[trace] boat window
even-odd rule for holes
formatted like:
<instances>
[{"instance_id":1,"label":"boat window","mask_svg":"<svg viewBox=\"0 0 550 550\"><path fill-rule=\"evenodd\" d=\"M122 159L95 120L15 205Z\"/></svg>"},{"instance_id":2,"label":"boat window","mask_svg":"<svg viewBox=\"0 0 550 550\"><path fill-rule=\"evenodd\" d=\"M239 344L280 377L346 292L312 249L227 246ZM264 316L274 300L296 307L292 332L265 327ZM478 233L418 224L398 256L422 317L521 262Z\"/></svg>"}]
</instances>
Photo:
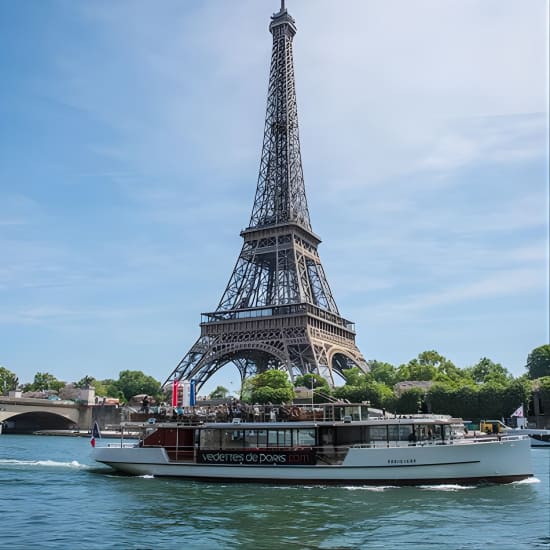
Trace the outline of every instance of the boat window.
<instances>
[{"instance_id":1,"label":"boat window","mask_svg":"<svg viewBox=\"0 0 550 550\"><path fill-rule=\"evenodd\" d=\"M291 434L291 430L287 430L281 429L276 430L270 429L268 432L268 446L273 447L289 447L292 445Z\"/></svg>"},{"instance_id":2,"label":"boat window","mask_svg":"<svg viewBox=\"0 0 550 550\"><path fill-rule=\"evenodd\" d=\"M361 415L361 407L354 406L352 407L344 407L342 411L341 420L344 420L344 418L348 417L353 421L360 421L362 420Z\"/></svg>"},{"instance_id":3,"label":"boat window","mask_svg":"<svg viewBox=\"0 0 550 550\"><path fill-rule=\"evenodd\" d=\"M222 430L222 449L242 448L244 443L244 430Z\"/></svg>"},{"instance_id":4,"label":"boat window","mask_svg":"<svg viewBox=\"0 0 550 550\"><path fill-rule=\"evenodd\" d=\"M259 430L257 431L258 437L258 447L266 447L267 445L267 441L268 437L267 434L267 430Z\"/></svg>"},{"instance_id":5,"label":"boat window","mask_svg":"<svg viewBox=\"0 0 550 550\"><path fill-rule=\"evenodd\" d=\"M424 441L431 440L433 435L433 430L432 432L431 426L424 425L420 425L418 426L417 427L417 433L416 433L418 442L419 441Z\"/></svg>"},{"instance_id":6,"label":"boat window","mask_svg":"<svg viewBox=\"0 0 550 550\"><path fill-rule=\"evenodd\" d=\"M402 441L408 441L406 442L414 441L414 437L415 437L413 434L415 430L413 425L400 425L399 428L399 440Z\"/></svg>"},{"instance_id":7,"label":"boat window","mask_svg":"<svg viewBox=\"0 0 550 550\"><path fill-rule=\"evenodd\" d=\"M398 441L400 438L400 428L404 428L404 426L394 425L388 425L387 430L388 436L388 440L393 441Z\"/></svg>"},{"instance_id":8,"label":"boat window","mask_svg":"<svg viewBox=\"0 0 550 550\"><path fill-rule=\"evenodd\" d=\"M221 431L213 429L204 429L200 431L200 447L208 449L219 449L221 445L221 441L220 437Z\"/></svg>"},{"instance_id":9,"label":"boat window","mask_svg":"<svg viewBox=\"0 0 550 550\"><path fill-rule=\"evenodd\" d=\"M295 430L294 437L294 445L299 446L315 446L316 442L315 437L315 429L301 429Z\"/></svg>"},{"instance_id":10,"label":"boat window","mask_svg":"<svg viewBox=\"0 0 550 550\"><path fill-rule=\"evenodd\" d=\"M387 441L387 425L383 425L379 426L369 426L369 437L370 441Z\"/></svg>"},{"instance_id":11,"label":"boat window","mask_svg":"<svg viewBox=\"0 0 550 550\"><path fill-rule=\"evenodd\" d=\"M244 447L249 448L254 448L258 447L258 432L255 430L245 430L244 435Z\"/></svg>"},{"instance_id":12,"label":"boat window","mask_svg":"<svg viewBox=\"0 0 550 550\"><path fill-rule=\"evenodd\" d=\"M334 443L334 429L332 428L320 428L320 434L319 440L321 445L333 445Z\"/></svg>"},{"instance_id":13,"label":"boat window","mask_svg":"<svg viewBox=\"0 0 550 550\"><path fill-rule=\"evenodd\" d=\"M348 425L341 428L336 432L337 445L344 445L359 444L363 443L364 439L362 431L362 427L357 425Z\"/></svg>"}]
</instances>

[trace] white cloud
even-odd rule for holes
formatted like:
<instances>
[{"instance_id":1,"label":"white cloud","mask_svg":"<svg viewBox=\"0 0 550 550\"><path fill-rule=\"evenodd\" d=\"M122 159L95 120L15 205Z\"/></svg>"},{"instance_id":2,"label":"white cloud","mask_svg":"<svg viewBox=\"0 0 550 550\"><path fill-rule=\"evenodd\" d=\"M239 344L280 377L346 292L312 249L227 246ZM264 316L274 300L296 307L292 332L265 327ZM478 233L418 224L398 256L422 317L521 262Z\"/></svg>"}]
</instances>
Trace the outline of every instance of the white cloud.
<instances>
[{"instance_id":1,"label":"white cloud","mask_svg":"<svg viewBox=\"0 0 550 550\"><path fill-rule=\"evenodd\" d=\"M505 164L537 158L544 158L548 153L547 126L547 117L543 112L529 115L506 117L481 117L471 120L464 120L442 131L439 139L428 156L419 162L419 169L453 171L466 165L474 163L500 163Z\"/></svg>"},{"instance_id":2,"label":"white cloud","mask_svg":"<svg viewBox=\"0 0 550 550\"><path fill-rule=\"evenodd\" d=\"M320 166L314 175L338 173L338 179L332 178L339 188L385 182L389 177L405 174L416 167L420 159L431 159L431 165L460 165L479 158L480 148L488 138L482 126L468 136L458 131L463 119L547 112L547 32L546 1L532 2L529 9L512 2L416 2L390 1L381 3L369 2L349 2L344 10L328 2L318 3L318 9L310 10L310 5L300 5L303 34L296 38L300 49L297 58L299 99L307 96L301 108L309 174L311 164ZM538 142L538 154L545 155L544 142Z\"/></svg>"}]
</instances>

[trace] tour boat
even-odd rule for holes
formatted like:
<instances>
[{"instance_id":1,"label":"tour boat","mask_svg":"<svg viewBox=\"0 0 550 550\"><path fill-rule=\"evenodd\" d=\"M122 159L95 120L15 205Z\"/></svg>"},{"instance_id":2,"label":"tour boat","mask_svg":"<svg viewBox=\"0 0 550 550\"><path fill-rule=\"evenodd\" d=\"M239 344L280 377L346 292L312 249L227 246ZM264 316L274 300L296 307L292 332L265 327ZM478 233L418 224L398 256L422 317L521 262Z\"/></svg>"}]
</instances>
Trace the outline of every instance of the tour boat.
<instances>
[{"instance_id":1,"label":"tour boat","mask_svg":"<svg viewBox=\"0 0 550 550\"><path fill-rule=\"evenodd\" d=\"M550 447L550 429L528 428L524 426L516 427L512 427L508 426L499 420L482 420L480 423L480 430L489 434L514 435L524 435L529 436L531 447Z\"/></svg>"},{"instance_id":2,"label":"tour boat","mask_svg":"<svg viewBox=\"0 0 550 550\"><path fill-rule=\"evenodd\" d=\"M545 429L525 428L514 428L504 432L505 434L510 435L525 435L529 436L530 440L531 447L550 447L550 430Z\"/></svg>"},{"instance_id":3,"label":"tour boat","mask_svg":"<svg viewBox=\"0 0 550 550\"><path fill-rule=\"evenodd\" d=\"M340 419L327 420L326 408L321 414L312 413L309 420L302 420L299 415L290 416L288 421L243 421L237 417L230 422L153 422L140 424L143 434L137 443L129 444L122 439L118 445L97 446L92 450L95 460L126 474L180 477L205 480L271 482L285 483L407 485L454 483L506 483L532 477L529 437L519 435L473 438L465 437L455 418L424 415L405 417L381 417L361 419L361 408L347 406L340 411ZM137 430L136 423L125 423L123 430Z\"/></svg>"}]
</instances>

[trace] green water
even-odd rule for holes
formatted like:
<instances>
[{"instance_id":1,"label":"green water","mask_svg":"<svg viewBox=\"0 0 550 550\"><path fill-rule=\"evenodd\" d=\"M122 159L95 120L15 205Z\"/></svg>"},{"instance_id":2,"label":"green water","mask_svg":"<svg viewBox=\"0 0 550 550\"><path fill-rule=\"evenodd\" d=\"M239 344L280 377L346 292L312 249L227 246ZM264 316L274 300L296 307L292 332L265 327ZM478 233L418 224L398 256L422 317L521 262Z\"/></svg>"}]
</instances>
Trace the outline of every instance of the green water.
<instances>
[{"instance_id":1,"label":"green water","mask_svg":"<svg viewBox=\"0 0 550 550\"><path fill-rule=\"evenodd\" d=\"M453 486L413 487L404 488L380 487L265 486L252 484L219 484L114 475L109 468L92 463L89 441L83 438L0 435L0 548L23 549L217 549L355 549L404 548L433 549L527 549L550 548L550 449L531 449L536 479L507 485L464 488Z\"/></svg>"}]
</instances>

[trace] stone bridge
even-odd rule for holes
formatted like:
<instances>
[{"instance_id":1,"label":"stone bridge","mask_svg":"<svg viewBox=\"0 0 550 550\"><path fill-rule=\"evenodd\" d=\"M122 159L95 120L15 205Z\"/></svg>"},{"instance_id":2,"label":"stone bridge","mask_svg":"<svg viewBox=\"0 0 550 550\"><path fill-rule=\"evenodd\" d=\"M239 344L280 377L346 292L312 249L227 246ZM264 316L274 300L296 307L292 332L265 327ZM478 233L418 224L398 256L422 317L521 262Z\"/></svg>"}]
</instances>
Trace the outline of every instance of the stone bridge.
<instances>
[{"instance_id":1,"label":"stone bridge","mask_svg":"<svg viewBox=\"0 0 550 550\"><path fill-rule=\"evenodd\" d=\"M88 430L92 422L92 413L93 407L88 405L70 402L56 401L45 399L6 397L0 396L0 421L3 425L3 433L30 433L40 430L62 430L77 429Z\"/></svg>"}]
</instances>

